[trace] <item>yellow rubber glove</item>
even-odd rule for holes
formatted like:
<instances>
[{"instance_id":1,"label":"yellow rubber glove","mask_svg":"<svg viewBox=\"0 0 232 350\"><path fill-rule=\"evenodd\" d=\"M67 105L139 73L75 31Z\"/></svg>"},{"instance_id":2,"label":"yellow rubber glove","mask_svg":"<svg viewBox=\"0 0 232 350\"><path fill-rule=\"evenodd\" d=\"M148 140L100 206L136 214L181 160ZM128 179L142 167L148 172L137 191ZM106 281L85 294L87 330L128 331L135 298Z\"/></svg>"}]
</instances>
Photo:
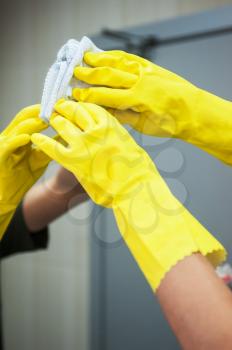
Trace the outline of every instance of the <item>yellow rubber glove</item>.
<instances>
[{"instance_id":1,"label":"yellow rubber glove","mask_svg":"<svg viewBox=\"0 0 232 350\"><path fill-rule=\"evenodd\" d=\"M226 254L224 249L220 244L182 205L172 194L158 172L152 161L144 150L140 148L120 123L105 110L96 105L60 100L55 107L56 111L65 117L58 116L51 119L50 123L58 133L67 143L68 148L44 135L38 134L32 135L32 142L49 156L73 173L95 203L112 208L114 212L118 226L129 248L152 288L156 289L167 271L181 259L195 252L200 252L210 260L215 265L224 260Z\"/></svg>"},{"instance_id":2,"label":"yellow rubber glove","mask_svg":"<svg viewBox=\"0 0 232 350\"><path fill-rule=\"evenodd\" d=\"M93 67L76 67L74 74L76 78L83 81L97 86L83 89L77 88L73 89L73 96L76 100L94 103L117 110L111 112L123 123L131 125L136 130L145 134L164 137L176 137L195 145L215 156L228 164L232 164L232 138L231 134L232 126L232 103L198 88L179 76L152 63L140 57L121 51L108 51L97 53L86 53L84 58L86 63Z\"/></svg>"},{"instance_id":3,"label":"yellow rubber glove","mask_svg":"<svg viewBox=\"0 0 232 350\"><path fill-rule=\"evenodd\" d=\"M48 126L39 118L39 105L35 105L26 108L19 112L9 125L0 135L0 239L2 238L7 227L19 203L22 199L24 195L28 190L42 174L51 159L44 153L34 147L30 142L31 134L35 132L40 132Z\"/></svg>"}]
</instances>

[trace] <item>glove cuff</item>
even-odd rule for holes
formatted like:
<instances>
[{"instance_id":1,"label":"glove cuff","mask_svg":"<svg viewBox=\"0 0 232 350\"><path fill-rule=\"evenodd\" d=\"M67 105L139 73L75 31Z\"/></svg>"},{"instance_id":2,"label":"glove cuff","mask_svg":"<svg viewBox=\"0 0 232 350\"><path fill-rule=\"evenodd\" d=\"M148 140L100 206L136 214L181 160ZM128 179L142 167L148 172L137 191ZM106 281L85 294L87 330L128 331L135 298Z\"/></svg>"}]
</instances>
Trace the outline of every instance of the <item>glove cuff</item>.
<instances>
[{"instance_id":1,"label":"glove cuff","mask_svg":"<svg viewBox=\"0 0 232 350\"><path fill-rule=\"evenodd\" d=\"M223 247L185 208L170 192L168 188L158 178L158 182L156 181L145 183L139 193L133 198L128 198L114 204L113 209L119 229L127 245L151 287L155 291L167 272L179 261L185 257L197 252L207 257L210 262L215 266L224 261L226 257L226 253ZM164 208L163 202L166 206Z\"/></svg>"}]
</instances>

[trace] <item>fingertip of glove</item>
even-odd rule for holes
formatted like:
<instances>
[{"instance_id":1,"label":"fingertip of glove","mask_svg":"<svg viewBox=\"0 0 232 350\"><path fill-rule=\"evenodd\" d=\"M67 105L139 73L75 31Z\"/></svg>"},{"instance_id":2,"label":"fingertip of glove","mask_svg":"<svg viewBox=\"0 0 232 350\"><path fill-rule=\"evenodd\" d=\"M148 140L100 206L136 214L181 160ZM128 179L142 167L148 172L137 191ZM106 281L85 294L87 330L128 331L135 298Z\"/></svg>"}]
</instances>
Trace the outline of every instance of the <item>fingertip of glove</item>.
<instances>
[{"instance_id":1,"label":"fingertip of glove","mask_svg":"<svg viewBox=\"0 0 232 350\"><path fill-rule=\"evenodd\" d=\"M80 88L74 88L72 92L73 97L77 102L81 102L80 101L84 102L87 96L89 89L87 88L84 89Z\"/></svg>"},{"instance_id":2,"label":"fingertip of glove","mask_svg":"<svg viewBox=\"0 0 232 350\"><path fill-rule=\"evenodd\" d=\"M28 144L26 143L30 142L31 138L30 135L26 134L20 134L22 135L18 135L18 139L22 139L21 140L23 144Z\"/></svg>"},{"instance_id":3,"label":"fingertip of glove","mask_svg":"<svg viewBox=\"0 0 232 350\"><path fill-rule=\"evenodd\" d=\"M64 108L64 106L69 105L75 104L75 101L68 99L63 98L59 100L58 100L55 105L55 110L59 108Z\"/></svg>"},{"instance_id":4,"label":"fingertip of glove","mask_svg":"<svg viewBox=\"0 0 232 350\"><path fill-rule=\"evenodd\" d=\"M35 133L31 135L31 140L34 144L35 143L39 142L43 140L43 136L42 135L38 133Z\"/></svg>"},{"instance_id":5,"label":"fingertip of glove","mask_svg":"<svg viewBox=\"0 0 232 350\"><path fill-rule=\"evenodd\" d=\"M10 142L14 144L14 143L18 143L23 145L28 143L29 141L30 143L30 139L31 139L29 134L22 134L18 135L12 135L9 139Z\"/></svg>"},{"instance_id":6,"label":"fingertip of glove","mask_svg":"<svg viewBox=\"0 0 232 350\"><path fill-rule=\"evenodd\" d=\"M86 67L78 66L76 68L75 66L74 72L74 76L77 78L79 78L79 76L82 77L82 74L83 76L86 70Z\"/></svg>"},{"instance_id":7,"label":"fingertip of glove","mask_svg":"<svg viewBox=\"0 0 232 350\"><path fill-rule=\"evenodd\" d=\"M93 52L89 51L85 53L84 56L84 60L86 63L90 63L93 59L94 60L95 57L99 56L99 54L103 53L101 52Z\"/></svg>"},{"instance_id":8,"label":"fingertip of glove","mask_svg":"<svg viewBox=\"0 0 232 350\"><path fill-rule=\"evenodd\" d=\"M64 98L59 99L55 104L54 107L55 111L57 111L57 109L62 108L62 106L68 101ZM52 118L56 116L56 112L55 112L52 114Z\"/></svg>"},{"instance_id":9,"label":"fingertip of glove","mask_svg":"<svg viewBox=\"0 0 232 350\"><path fill-rule=\"evenodd\" d=\"M56 103L55 105L58 105L64 103L66 101L68 101L64 98L60 98Z\"/></svg>"},{"instance_id":10,"label":"fingertip of glove","mask_svg":"<svg viewBox=\"0 0 232 350\"><path fill-rule=\"evenodd\" d=\"M61 123L62 121L63 123L64 117L61 117L63 116L57 114L50 122L51 125L56 125Z\"/></svg>"},{"instance_id":11,"label":"fingertip of glove","mask_svg":"<svg viewBox=\"0 0 232 350\"><path fill-rule=\"evenodd\" d=\"M57 104L56 102L55 108L54 106L56 112L58 112L54 116L50 121L51 124L54 119L57 119L59 113L61 116L72 117L75 112L75 111L77 107L77 102L75 101L68 100L62 99L64 100L60 100Z\"/></svg>"}]
</instances>

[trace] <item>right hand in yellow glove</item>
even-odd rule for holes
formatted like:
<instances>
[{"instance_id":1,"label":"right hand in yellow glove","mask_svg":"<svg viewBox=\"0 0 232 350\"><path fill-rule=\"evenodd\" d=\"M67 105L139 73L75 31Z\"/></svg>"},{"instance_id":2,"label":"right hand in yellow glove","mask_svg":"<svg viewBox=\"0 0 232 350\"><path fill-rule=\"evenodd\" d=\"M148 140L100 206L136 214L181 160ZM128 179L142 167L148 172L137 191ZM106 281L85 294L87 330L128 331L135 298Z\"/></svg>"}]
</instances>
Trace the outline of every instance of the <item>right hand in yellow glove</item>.
<instances>
[{"instance_id":1,"label":"right hand in yellow glove","mask_svg":"<svg viewBox=\"0 0 232 350\"><path fill-rule=\"evenodd\" d=\"M50 157L73 173L89 195L96 203L113 209L119 228L128 246L151 286L155 290L167 271L181 259L195 252L199 252L206 256L215 266L225 258L225 250L178 201L172 194L158 172L152 161L144 150L140 148L125 129L107 111L96 105L62 100L55 105L56 111L64 117L58 116L51 119L50 123L58 133L67 143L68 147L63 146L58 142L44 135L38 134L32 134L32 142Z\"/></svg>"},{"instance_id":2,"label":"right hand in yellow glove","mask_svg":"<svg viewBox=\"0 0 232 350\"><path fill-rule=\"evenodd\" d=\"M232 125L232 103L215 96L198 88L179 76L140 57L121 51L107 51L96 53L87 52L84 58L89 67L76 67L74 74L76 78L94 86L87 88L74 88L73 97L78 101L95 103L102 106L115 109L112 113L123 123L130 125L138 131L148 135L180 138L197 146L217 157L228 164L232 164L232 139L231 135Z\"/></svg>"},{"instance_id":3,"label":"right hand in yellow glove","mask_svg":"<svg viewBox=\"0 0 232 350\"><path fill-rule=\"evenodd\" d=\"M26 108L19 112L9 125L0 135L0 241L19 203L24 195L35 182L42 174L51 159L45 154L32 146L30 139L32 133L44 130L47 126L39 117L39 113L40 109L39 105L35 105Z\"/></svg>"}]
</instances>

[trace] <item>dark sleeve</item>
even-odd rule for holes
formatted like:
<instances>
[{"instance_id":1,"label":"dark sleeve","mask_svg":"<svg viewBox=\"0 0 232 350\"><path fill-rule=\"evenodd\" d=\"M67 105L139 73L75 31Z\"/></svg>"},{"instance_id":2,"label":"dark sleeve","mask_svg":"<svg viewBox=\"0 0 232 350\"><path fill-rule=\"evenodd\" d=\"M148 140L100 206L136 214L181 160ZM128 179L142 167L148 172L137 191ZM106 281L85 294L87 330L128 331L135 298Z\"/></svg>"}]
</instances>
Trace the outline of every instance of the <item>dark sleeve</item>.
<instances>
[{"instance_id":1,"label":"dark sleeve","mask_svg":"<svg viewBox=\"0 0 232 350\"><path fill-rule=\"evenodd\" d=\"M48 229L47 227L40 231L32 233L28 228L25 223L23 214L22 209L22 204L17 209L14 216L5 233L1 241L0 245L0 257L3 258L14 254L34 251L39 249L43 249L47 248L48 242Z\"/></svg>"}]
</instances>

